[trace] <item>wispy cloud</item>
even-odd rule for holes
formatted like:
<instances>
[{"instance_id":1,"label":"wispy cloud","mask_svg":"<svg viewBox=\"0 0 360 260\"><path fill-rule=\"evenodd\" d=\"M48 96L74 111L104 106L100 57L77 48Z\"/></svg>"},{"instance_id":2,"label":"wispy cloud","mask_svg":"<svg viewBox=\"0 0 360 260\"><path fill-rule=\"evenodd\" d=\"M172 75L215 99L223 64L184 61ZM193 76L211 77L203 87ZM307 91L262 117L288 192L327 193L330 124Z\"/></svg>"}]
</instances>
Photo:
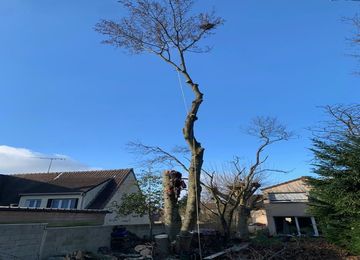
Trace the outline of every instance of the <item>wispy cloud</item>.
<instances>
[{"instance_id":1,"label":"wispy cloud","mask_svg":"<svg viewBox=\"0 0 360 260\"><path fill-rule=\"evenodd\" d=\"M0 173L5 174L18 173L43 172L47 172L50 163L50 159L40 159L43 158L61 158L65 160L53 160L50 172L57 171L87 170L94 169L80 162L73 159L67 155L55 154L50 155L30 150L31 149L13 147L5 145L0 145Z\"/></svg>"}]
</instances>

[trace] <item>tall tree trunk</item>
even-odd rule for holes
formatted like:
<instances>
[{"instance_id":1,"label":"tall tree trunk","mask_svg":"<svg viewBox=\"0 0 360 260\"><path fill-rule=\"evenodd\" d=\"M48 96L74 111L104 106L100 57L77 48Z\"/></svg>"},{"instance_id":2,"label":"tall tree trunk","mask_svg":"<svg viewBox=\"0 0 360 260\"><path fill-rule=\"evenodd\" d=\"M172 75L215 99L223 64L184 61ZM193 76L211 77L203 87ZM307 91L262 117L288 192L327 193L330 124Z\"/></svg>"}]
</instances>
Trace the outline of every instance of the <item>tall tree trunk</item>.
<instances>
[{"instance_id":1,"label":"tall tree trunk","mask_svg":"<svg viewBox=\"0 0 360 260\"><path fill-rule=\"evenodd\" d=\"M223 234L225 242L229 240L230 236L230 232L231 226L229 225L228 224L225 218L225 216L221 216L220 219L223 231Z\"/></svg>"},{"instance_id":2,"label":"tall tree trunk","mask_svg":"<svg viewBox=\"0 0 360 260\"><path fill-rule=\"evenodd\" d=\"M191 166L189 170L188 183L188 196L185 213L181 229L182 232L187 232L194 228L197 218L197 211L199 206L200 200L200 194L201 190L200 183L200 177L201 169L203 161L203 150L201 147L201 151L194 156L191 161Z\"/></svg>"},{"instance_id":3,"label":"tall tree trunk","mask_svg":"<svg viewBox=\"0 0 360 260\"><path fill-rule=\"evenodd\" d=\"M248 221L248 220L250 216L250 209L242 205L239 208L239 218L238 227L239 237L242 239L246 240L249 238Z\"/></svg>"},{"instance_id":4,"label":"tall tree trunk","mask_svg":"<svg viewBox=\"0 0 360 260\"><path fill-rule=\"evenodd\" d=\"M176 235L179 233L181 224L181 217L180 217L178 205L176 196L174 191L170 191L169 188L171 187L169 171L164 171L163 174L164 208L164 222L166 231L169 237L170 241L174 241L176 239Z\"/></svg>"},{"instance_id":5,"label":"tall tree trunk","mask_svg":"<svg viewBox=\"0 0 360 260\"><path fill-rule=\"evenodd\" d=\"M199 209L200 195L201 191L200 180L201 170L203 162L204 148L202 148L200 143L196 140L194 132L194 124L197 119L198 110L203 100L203 95L200 91L197 84L193 83L189 75L186 71L186 67L182 72L186 79L186 83L190 86L196 98L193 100L191 108L188 112L183 130L184 139L185 139L191 152L191 162L189 170L188 183L188 197L187 201L185 214L181 228L181 233L188 233L192 229L193 229L196 222L196 214Z\"/></svg>"}]
</instances>

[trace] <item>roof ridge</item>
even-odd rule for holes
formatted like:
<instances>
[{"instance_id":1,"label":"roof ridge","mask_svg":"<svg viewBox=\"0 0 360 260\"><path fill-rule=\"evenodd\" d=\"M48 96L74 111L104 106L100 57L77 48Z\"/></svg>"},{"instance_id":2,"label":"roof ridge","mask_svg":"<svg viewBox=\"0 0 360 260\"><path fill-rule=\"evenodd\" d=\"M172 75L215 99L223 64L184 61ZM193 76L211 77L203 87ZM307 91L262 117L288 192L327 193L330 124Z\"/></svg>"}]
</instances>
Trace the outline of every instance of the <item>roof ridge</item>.
<instances>
[{"instance_id":1,"label":"roof ridge","mask_svg":"<svg viewBox=\"0 0 360 260\"><path fill-rule=\"evenodd\" d=\"M293 179L283 182L276 184L266 187L265 187L261 189L262 191L265 190L276 187L282 185L290 183L296 181L301 180L305 180L309 178L309 176L303 176Z\"/></svg>"},{"instance_id":2,"label":"roof ridge","mask_svg":"<svg viewBox=\"0 0 360 260\"><path fill-rule=\"evenodd\" d=\"M23 173L5 174L1 174L4 175L16 176L23 175L32 175L51 174L56 174L73 173L77 173L96 172L105 172L124 171L128 171L128 172L133 170L133 168L125 168L123 169L101 169L93 170L81 170L65 171L47 172L33 172Z\"/></svg>"}]
</instances>

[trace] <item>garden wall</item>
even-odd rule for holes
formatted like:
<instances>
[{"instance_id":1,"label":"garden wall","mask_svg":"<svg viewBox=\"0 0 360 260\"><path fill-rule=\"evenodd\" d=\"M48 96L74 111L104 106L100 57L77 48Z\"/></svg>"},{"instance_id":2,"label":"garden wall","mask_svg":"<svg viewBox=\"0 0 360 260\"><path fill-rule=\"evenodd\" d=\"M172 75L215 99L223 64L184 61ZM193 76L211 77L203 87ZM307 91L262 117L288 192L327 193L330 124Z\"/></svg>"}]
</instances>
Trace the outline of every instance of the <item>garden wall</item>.
<instances>
[{"instance_id":1,"label":"garden wall","mask_svg":"<svg viewBox=\"0 0 360 260\"><path fill-rule=\"evenodd\" d=\"M73 227L47 227L47 224L0 224L0 259L18 259L31 260L46 259L50 256L57 255L62 255L73 252L77 250L81 250L93 252L97 252L98 248L103 246L110 247L110 242L112 227L110 226L95 226Z\"/></svg>"}]
</instances>

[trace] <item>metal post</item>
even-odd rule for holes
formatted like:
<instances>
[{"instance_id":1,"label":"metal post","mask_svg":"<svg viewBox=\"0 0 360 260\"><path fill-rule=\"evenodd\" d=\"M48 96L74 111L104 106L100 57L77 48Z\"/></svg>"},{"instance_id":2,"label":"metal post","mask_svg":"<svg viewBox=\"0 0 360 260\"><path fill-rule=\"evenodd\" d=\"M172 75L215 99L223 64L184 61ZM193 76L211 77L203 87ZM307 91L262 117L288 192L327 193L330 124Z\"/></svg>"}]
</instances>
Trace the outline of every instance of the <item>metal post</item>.
<instances>
[{"instance_id":1,"label":"metal post","mask_svg":"<svg viewBox=\"0 0 360 260\"><path fill-rule=\"evenodd\" d=\"M293 217L295 218L295 223L297 228L298 234L298 236L301 236L300 225L299 227L298 218L297 217Z\"/></svg>"},{"instance_id":2,"label":"metal post","mask_svg":"<svg viewBox=\"0 0 360 260\"><path fill-rule=\"evenodd\" d=\"M314 232L314 236L319 236L319 232L318 231L316 222L314 217L311 217L311 220Z\"/></svg>"}]
</instances>

